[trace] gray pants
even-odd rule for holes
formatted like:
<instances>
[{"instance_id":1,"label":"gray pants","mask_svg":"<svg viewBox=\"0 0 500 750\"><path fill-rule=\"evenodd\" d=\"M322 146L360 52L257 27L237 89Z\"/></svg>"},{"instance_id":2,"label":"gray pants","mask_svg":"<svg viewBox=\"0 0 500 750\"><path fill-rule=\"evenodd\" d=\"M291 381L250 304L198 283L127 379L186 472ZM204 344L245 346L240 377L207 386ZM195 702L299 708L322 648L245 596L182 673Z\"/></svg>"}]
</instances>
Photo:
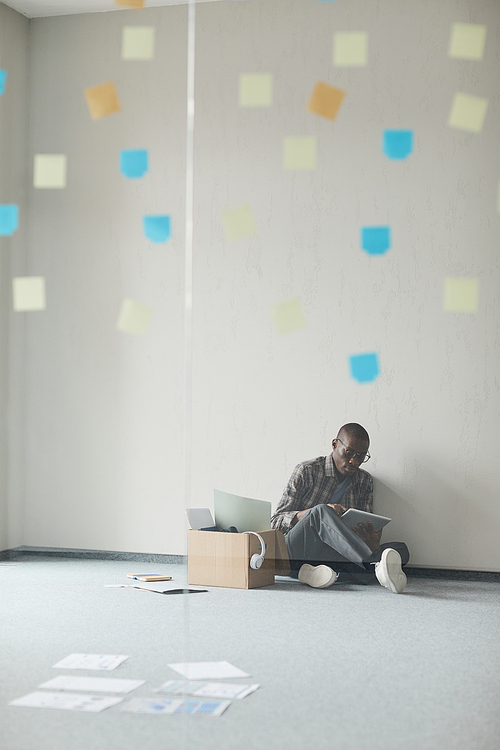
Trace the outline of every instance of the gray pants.
<instances>
[{"instance_id":1,"label":"gray pants","mask_svg":"<svg viewBox=\"0 0 500 750\"><path fill-rule=\"evenodd\" d=\"M357 567L366 570L375 568L371 563L380 561L383 550L387 548L392 548L397 550L401 556L403 565L409 561L409 553L405 544L401 542L395 542L383 544L373 553L363 540L351 529L344 524L332 508L325 504L320 504L312 508L285 536L287 547L292 569L297 569L302 563L307 562L314 564L326 564L338 571L343 570L347 571Z\"/></svg>"}]
</instances>

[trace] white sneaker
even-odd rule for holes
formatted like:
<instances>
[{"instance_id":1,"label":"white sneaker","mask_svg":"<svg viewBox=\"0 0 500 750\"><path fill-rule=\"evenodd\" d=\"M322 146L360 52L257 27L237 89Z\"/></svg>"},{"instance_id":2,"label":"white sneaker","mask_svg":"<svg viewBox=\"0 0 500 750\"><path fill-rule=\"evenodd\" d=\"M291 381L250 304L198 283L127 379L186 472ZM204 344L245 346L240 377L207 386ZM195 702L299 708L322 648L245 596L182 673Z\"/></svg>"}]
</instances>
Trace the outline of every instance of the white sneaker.
<instances>
[{"instance_id":1,"label":"white sneaker","mask_svg":"<svg viewBox=\"0 0 500 750\"><path fill-rule=\"evenodd\" d=\"M375 573L378 580L381 585L389 589L394 593L402 593L407 585L407 578L405 574L402 570L402 563L401 558L398 552L392 548L388 548L383 551L380 562L375 564Z\"/></svg>"},{"instance_id":2,"label":"white sneaker","mask_svg":"<svg viewBox=\"0 0 500 750\"><path fill-rule=\"evenodd\" d=\"M315 588L325 588L335 583L338 577L338 573L337 573L329 567L325 565L314 566L307 564L303 564L299 571L298 577L299 581Z\"/></svg>"}]
</instances>

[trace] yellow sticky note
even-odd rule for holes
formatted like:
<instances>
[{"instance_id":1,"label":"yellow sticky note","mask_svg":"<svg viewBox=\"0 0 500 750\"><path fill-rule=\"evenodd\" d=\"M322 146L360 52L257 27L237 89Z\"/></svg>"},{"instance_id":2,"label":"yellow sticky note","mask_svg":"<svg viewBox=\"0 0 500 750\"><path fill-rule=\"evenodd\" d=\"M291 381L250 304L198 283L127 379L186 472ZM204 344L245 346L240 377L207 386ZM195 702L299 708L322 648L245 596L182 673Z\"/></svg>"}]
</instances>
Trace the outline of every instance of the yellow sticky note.
<instances>
[{"instance_id":1,"label":"yellow sticky note","mask_svg":"<svg viewBox=\"0 0 500 750\"><path fill-rule=\"evenodd\" d=\"M120 111L121 107L114 82L109 82L85 89L85 94L90 113L93 119L98 119L116 112Z\"/></svg>"},{"instance_id":2,"label":"yellow sticky note","mask_svg":"<svg viewBox=\"0 0 500 750\"><path fill-rule=\"evenodd\" d=\"M281 335L306 326L306 321L299 298L293 298L277 304L272 307L272 314L275 326L277 330Z\"/></svg>"},{"instance_id":3,"label":"yellow sticky note","mask_svg":"<svg viewBox=\"0 0 500 750\"><path fill-rule=\"evenodd\" d=\"M448 53L449 57L470 60L482 60L483 58L487 28L485 25L458 22L452 24Z\"/></svg>"},{"instance_id":4,"label":"yellow sticky note","mask_svg":"<svg viewBox=\"0 0 500 750\"><path fill-rule=\"evenodd\" d=\"M444 287L444 296L443 307L446 312L476 312L478 305L478 287L479 283L477 278L446 277Z\"/></svg>"},{"instance_id":5,"label":"yellow sticky note","mask_svg":"<svg viewBox=\"0 0 500 750\"><path fill-rule=\"evenodd\" d=\"M336 66L351 67L361 67L367 65L368 51L368 34L365 32L338 32L334 34L333 53L333 63Z\"/></svg>"},{"instance_id":6,"label":"yellow sticky note","mask_svg":"<svg viewBox=\"0 0 500 750\"><path fill-rule=\"evenodd\" d=\"M123 300L117 324L117 329L121 331L136 335L145 335L148 331L153 311L149 306L140 303L128 298Z\"/></svg>"},{"instance_id":7,"label":"yellow sticky note","mask_svg":"<svg viewBox=\"0 0 500 750\"><path fill-rule=\"evenodd\" d=\"M304 136L302 137L285 137L283 141L283 164L285 169L290 170L311 170L315 168L316 164L316 137Z\"/></svg>"},{"instance_id":8,"label":"yellow sticky note","mask_svg":"<svg viewBox=\"0 0 500 750\"><path fill-rule=\"evenodd\" d=\"M307 110L331 120L335 119L345 96L346 92L323 82L317 82L307 105Z\"/></svg>"},{"instance_id":9,"label":"yellow sticky note","mask_svg":"<svg viewBox=\"0 0 500 750\"><path fill-rule=\"evenodd\" d=\"M66 155L62 154L36 154L34 158L34 172L33 183L35 188L51 188L60 189L66 187L67 159Z\"/></svg>"},{"instance_id":10,"label":"yellow sticky note","mask_svg":"<svg viewBox=\"0 0 500 750\"><path fill-rule=\"evenodd\" d=\"M145 0L115 0L115 4L121 6L123 6L133 8L143 8L145 5Z\"/></svg>"},{"instance_id":11,"label":"yellow sticky note","mask_svg":"<svg viewBox=\"0 0 500 750\"><path fill-rule=\"evenodd\" d=\"M249 206L245 205L227 210L222 215L222 221L227 239L233 241L257 234L257 228L252 208Z\"/></svg>"},{"instance_id":12,"label":"yellow sticky note","mask_svg":"<svg viewBox=\"0 0 500 750\"><path fill-rule=\"evenodd\" d=\"M155 38L155 28L150 26L124 26L122 34L122 44L121 55L123 60L150 60L154 58Z\"/></svg>"},{"instance_id":13,"label":"yellow sticky note","mask_svg":"<svg viewBox=\"0 0 500 750\"><path fill-rule=\"evenodd\" d=\"M488 100L484 98L459 92L455 94L448 121L448 125L455 128L465 130L469 132L478 133L482 131L488 105Z\"/></svg>"},{"instance_id":14,"label":"yellow sticky note","mask_svg":"<svg viewBox=\"0 0 500 750\"><path fill-rule=\"evenodd\" d=\"M272 75L267 73L249 73L245 74L241 74L239 78L239 105L242 107L268 107L272 105L273 85Z\"/></svg>"},{"instance_id":15,"label":"yellow sticky note","mask_svg":"<svg viewBox=\"0 0 500 750\"><path fill-rule=\"evenodd\" d=\"M15 277L13 280L13 307L14 311L38 311L46 309L45 282L44 277Z\"/></svg>"}]
</instances>

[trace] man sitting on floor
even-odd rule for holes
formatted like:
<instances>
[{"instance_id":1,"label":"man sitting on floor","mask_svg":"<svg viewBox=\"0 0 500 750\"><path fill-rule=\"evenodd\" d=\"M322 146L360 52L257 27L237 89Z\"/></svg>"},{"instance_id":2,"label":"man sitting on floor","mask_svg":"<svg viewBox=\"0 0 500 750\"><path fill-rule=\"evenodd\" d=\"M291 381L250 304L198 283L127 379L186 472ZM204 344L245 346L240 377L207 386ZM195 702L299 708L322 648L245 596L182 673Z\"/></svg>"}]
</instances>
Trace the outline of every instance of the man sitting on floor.
<instances>
[{"instance_id":1,"label":"man sitting on floor","mask_svg":"<svg viewBox=\"0 0 500 750\"><path fill-rule=\"evenodd\" d=\"M350 575L355 571L373 571L381 584L395 593L403 593L407 580L402 568L410 559L406 544L399 542L380 545L382 530L375 531L371 523L350 528L339 518L349 507L373 513L373 481L371 475L359 466L369 460L369 434L360 424L350 423L342 426L332 444L333 451L330 455L303 462L296 466L271 521L271 526L284 532L292 570L299 570L298 577L300 581L313 587L324 588L333 584L341 573Z\"/></svg>"}]
</instances>

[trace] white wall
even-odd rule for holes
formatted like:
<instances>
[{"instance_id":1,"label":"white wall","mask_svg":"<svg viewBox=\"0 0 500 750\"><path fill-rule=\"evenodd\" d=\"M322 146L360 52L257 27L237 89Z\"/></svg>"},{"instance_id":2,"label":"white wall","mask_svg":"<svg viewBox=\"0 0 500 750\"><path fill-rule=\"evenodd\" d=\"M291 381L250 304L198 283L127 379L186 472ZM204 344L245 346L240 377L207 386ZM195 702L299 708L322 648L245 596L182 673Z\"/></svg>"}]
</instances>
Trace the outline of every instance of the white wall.
<instances>
[{"instance_id":1,"label":"white wall","mask_svg":"<svg viewBox=\"0 0 500 750\"><path fill-rule=\"evenodd\" d=\"M27 142L28 20L0 3L0 68L7 71L7 81L4 94L0 98L0 203L20 205L20 229L10 237L0 237L0 550L21 544L23 537L23 498L22 443L24 432L22 365L24 338L24 320L15 317L11 311L12 279L25 261L27 242L28 205L27 200Z\"/></svg>"},{"instance_id":2,"label":"white wall","mask_svg":"<svg viewBox=\"0 0 500 750\"><path fill-rule=\"evenodd\" d=\"M192 505L210 505L213 486L277 502L295 462L325 453L340 424L359 420L371 433L377 511L394 516L390 535L408 542L414 564L500 571L496 533L500 519L496 449L499 440L498 351L499 218L496 207L500 168L497 141L499 121L498 77L500 9L496 0L322 3L315 0L249 0L243 3L208 3L197 7L194 361ZM32 217L28 272L47 276L48 311L27 315L25 544L178 553L186 551L182 490L182 300L184 247L186 7L32 20L30 33L31 119L30 153L67 153L70 170L66 191L31 191ZM451 25L455 20L489 25L483 62L454 61L446 55ZM483 133L469 134L446 126L452 99L458 90L490 99ZM157 56L152 63L120 61L121 26L147 23L157 27ZM480 299L477 314L443 313L442 293L444 276L479 277ZM334 68L330 56L334 31L369 32L369 65L365 68ZM274 106L270 109L240 110L237 98L239 73L260 71L274 74ZM316 135L319 161L314 172L284 172L281 162L282 137L289 135ZM118 310L125 295L155 307L150 333L143 340L114 331ZM117 83L124 111L94 123L88 115L82 89L112 79ZM348 95L334 124L306 112L305 105L317 79L345 89ZM229 244L222 231L220 212L243 203L252 204L260 232L254 237ZM304 329L279 337L272 326L270 304L299 295L309 324ZM414 128L416 152L405 162L389 161L380 152L384 128ZM120 148L149 147L152 170L141 182L128 182L117 171ZM389 223L394 245L387 255L372 258L359 249L360 227ZM377 350L382 372L376 383L359 385L349 377L348 355ZM172 215L173 237L166 245L151 245L141 234L141 215L166 212Z\"/></svg>"}]
</instances>

